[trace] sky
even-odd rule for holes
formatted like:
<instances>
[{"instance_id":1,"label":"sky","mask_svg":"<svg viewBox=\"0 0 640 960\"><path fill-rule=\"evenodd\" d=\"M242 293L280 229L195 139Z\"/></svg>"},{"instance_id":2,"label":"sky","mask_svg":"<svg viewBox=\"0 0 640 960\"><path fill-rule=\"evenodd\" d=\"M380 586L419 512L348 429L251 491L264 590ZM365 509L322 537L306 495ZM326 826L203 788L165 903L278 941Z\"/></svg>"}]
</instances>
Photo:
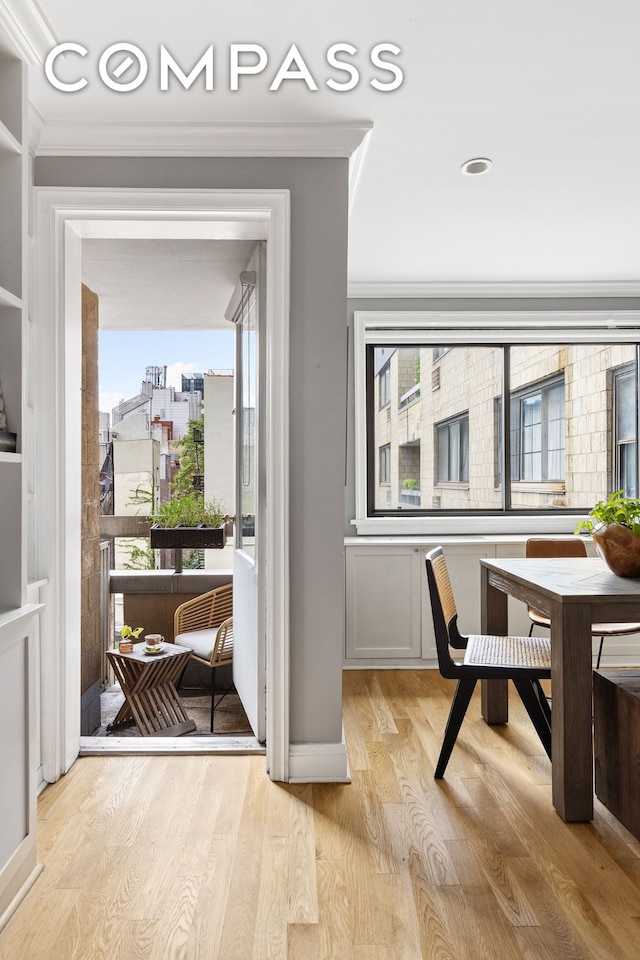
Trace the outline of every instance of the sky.
<instances>
[{"instance_id":1,"label":"sky","mask_svg":"<svg viewBox=\"0 0 640 960\"><path fill-rule=\"evenodd\" d=\"M99 331L99 377L100 411L109 412L122 400L138 395L145 375L145 368L152 365L167 366L167 384L179 390L181 386L181 373L205 373L210 370L233 369L235 365L234 352L234 331L110 331Z\"/></svg>"}]
</instances>

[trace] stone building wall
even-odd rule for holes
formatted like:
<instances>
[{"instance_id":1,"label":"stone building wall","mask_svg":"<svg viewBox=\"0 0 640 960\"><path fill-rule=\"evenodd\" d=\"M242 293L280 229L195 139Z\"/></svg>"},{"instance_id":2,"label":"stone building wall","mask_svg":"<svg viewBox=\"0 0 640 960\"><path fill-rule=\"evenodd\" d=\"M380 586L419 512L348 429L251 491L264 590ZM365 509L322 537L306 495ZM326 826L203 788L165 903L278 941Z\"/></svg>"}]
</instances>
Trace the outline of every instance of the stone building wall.
<instances>
[{"instance_id":1,"label":"stone building wall","mask_svg":"<svg viewBox=\"0 0 640 960\"><path fill-rule=\"evenodd\" d=\"M100 723L100 700L102 661L101 638L100 594L99 480L100 474L99 420L98 329L99 323L98 296L83 284L82 289L82 514L81 527L82 549L81 610L81 736L91 735Z\"/></svg>"}]
</instances>

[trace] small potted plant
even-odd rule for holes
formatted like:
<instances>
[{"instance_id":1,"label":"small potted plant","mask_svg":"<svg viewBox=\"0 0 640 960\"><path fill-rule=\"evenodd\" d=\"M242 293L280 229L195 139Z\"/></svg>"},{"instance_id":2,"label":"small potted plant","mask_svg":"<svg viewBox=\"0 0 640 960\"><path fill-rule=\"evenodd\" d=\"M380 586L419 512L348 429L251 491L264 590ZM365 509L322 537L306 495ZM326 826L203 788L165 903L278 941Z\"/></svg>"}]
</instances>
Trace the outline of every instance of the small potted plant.
<instances>
[{"instance_id":1,"label":"small potted plant","mask_svg":"<svg viewBox=\"0 0 640 960\"><path fill-rule=\"evenodd\" d=\"M120 637L119 650L123 653L128 653L132 652L134 640L138 640L140 634L143 630L142 625L135 628L133 628L125 623L120 630Z\"/></svg>"},{"instance_id":2,"label":"small potted plant","mask_svg":"<svg viewBox=\"0 0 640 960\"><path fill-rule=\"evenodd\" d=\"M606 501L598 501L589 514L590 519L578 522L575 532L592 534L597 552L615 574L622 577L640 578L640 500L625 496L625 490L619 490L610 494Z\"/></svg>"}]
</instances>

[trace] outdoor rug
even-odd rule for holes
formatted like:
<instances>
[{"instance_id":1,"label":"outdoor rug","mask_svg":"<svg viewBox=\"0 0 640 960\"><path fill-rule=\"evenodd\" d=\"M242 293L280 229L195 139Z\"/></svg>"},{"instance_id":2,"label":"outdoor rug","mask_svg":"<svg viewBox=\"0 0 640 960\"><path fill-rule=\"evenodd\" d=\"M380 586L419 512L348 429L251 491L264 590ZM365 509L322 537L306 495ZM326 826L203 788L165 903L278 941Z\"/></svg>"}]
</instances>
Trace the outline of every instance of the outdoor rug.
<instances>
[{"instance_id":1,"label":"outdoor rug","mask_svg":"<svg viewBox=\"0 0 640 960\"><path fill-rule=\"evenodd\" d=\"M213 736L252 736L252 731L239 697L234 691L229 693L218 704L218 698L225 688L221 685L220 693L216 692L215 727ZM124 696L118 684L114 684L101 695L101 725L92 736L99 737L140 737L140 732L135 724L128 725L108 733L107 728L124 702ZM179 695L187 715L196 722L196 731L186 736L210 736L210 709L211 701L209 692L201 689L191 690L179 689Z\"/></svg>"}]
</instances>

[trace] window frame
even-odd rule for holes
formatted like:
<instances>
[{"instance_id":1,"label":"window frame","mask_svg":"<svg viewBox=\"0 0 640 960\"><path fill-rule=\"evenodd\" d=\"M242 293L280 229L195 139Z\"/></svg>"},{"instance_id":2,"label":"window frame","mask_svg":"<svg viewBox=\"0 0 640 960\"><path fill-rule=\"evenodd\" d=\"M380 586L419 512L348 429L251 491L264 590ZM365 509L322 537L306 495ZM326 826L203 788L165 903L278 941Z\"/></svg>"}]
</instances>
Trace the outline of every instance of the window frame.
<instances>
[{"instance_id":1,"label":"window frame","mask_svg":"<svg viewBox=\"0 0 640 960\"><path fill-rule=\"evenodd\" d=\"M460 486L468 486L469 427L469 412L465 411L434 424L434 445L435 455L434 460L435 470L434 483L436 487L453 485ZM445 479L439 479L440 467L440 431L447 429L448 444L447 457L447 474L449 474L451 441L451 428L455 425L461 425L466 423L466 477L462 476L453 477L449 476ZM461 438L463 432L461 428L460 434Z\"/></svg>"},{"instance_id":2,"label":"window frame","mask_svg":"<svg viewBox=\"0 0 640 960\"><path fill-rule=\"evenodd\" d=\"M354 311L355 453L355 471L356 515L353 522L358 534L453 535L572 533L581 512L573 509L504 512L440 511L436 513L415 515L406 510L400 515L376 515L370 512L368 474L369 465L367 405L373 401L367 393L367 359L369 347L413 345L430 346L491 346L577 343L623 343L636 345L636 354L640 338L640 312L625 310L602 311L590 310L545 311L499 309L492 311Z\"/></svg>"},{"instance_id":3,"label":"window frame","mask_svg":"<svg viewBox=\"0 0 640 960\"><path fill-rule=\"evenodd\" d=\"M559 483L564 483L566 471L559 477L542 476L538 478L530 478L523 476L524 470L524 464L523 457L525 456L521 401L540 396L541 425L541 440L540 451L542 468L541 473L545 472L544 466L549 450L548 446L549 420L547 415L548 405L548 392L561 384L563 388L563 403L565 395L565 377L564 373L551 376L522 388L518 388L510 391L511 466L510 480L512 484L530 485L530 484L554 486ZM513 436L517 428L518 434L517 467L517 477L514 473L514 461ZM518 427L514 427L513 416L514 402L518 403L519 419Z\"/></svg>"}]
</instances>

